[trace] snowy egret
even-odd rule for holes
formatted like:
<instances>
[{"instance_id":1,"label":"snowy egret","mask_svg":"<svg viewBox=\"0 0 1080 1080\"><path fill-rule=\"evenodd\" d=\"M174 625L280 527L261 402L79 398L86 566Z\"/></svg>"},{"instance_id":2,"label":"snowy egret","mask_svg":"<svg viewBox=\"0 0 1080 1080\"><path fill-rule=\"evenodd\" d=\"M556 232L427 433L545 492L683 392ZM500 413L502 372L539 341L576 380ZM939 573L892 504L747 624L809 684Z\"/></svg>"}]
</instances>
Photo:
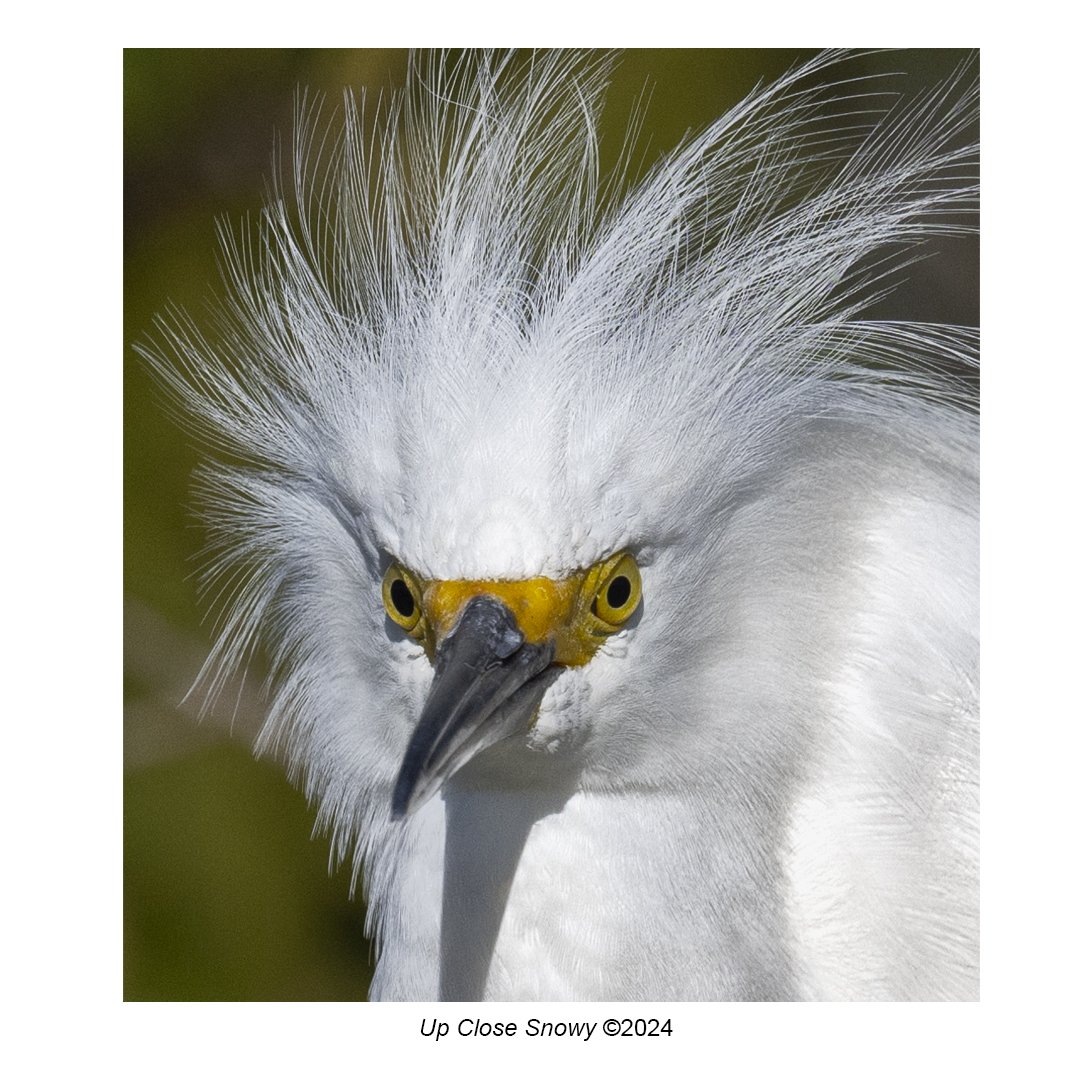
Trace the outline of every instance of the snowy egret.
<instances>
[{"instance_id":1,"label":"snowy egret","mask_svg":"<svg viewBox=\"0 0 1080 1080\"><path fill-rule=\"evenodd\" d=\"M849 81L824 90L812 80L838 59L827 53L753 95L634 182L625 162L610 181L599 176L596 118L612 61L606 55L470 53L417 60L405 91L377 111L380 136L367 138L362 103L349 97L336 140L306 111L298 128L293 187L281 180L258 228L225 235L227 295L213 340L180 313L161 321L159 341L144 349L198 431L226 452L203 482L215 553L207 575L227 603L220 640L208 665L210 692L260 638L272 652L277 685L261 746L280 748L343 854L362 866L379 961L371 994L390 999L968 998L977 995L977 426L959 370L974 363L974 334L962 328L859 320L858 312L919 243L958 224L971 202L973 92L961 77L913 102L877 111Z\"/></svg>"}]
</instances>

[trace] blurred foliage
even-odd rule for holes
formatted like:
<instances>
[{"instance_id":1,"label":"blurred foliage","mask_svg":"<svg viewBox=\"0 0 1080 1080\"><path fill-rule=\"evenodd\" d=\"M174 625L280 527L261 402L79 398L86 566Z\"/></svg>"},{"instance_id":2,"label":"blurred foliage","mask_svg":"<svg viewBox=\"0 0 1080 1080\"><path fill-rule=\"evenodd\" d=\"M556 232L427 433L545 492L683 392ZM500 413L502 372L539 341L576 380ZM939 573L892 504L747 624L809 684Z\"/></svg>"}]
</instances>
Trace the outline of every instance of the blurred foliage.
<instances>
[{"instance_id":1,"label":"blurred foliage","mask_svg":"<svg viewBox=\"0 0 1080 1080\"><path fill-rule=\"evenodd\" d=\"M267 1000L356 999L366 992L369 949L362 932L362 911L348 901L341 877L327 883L325 845L312 843L309 816L302 797L287 786L273 769L253 765L247 750L226 745L129 772L125 794L125 937L127 997L178 1000Z\"/></svg>"},{"instance_id":2,"label":"blurred foliage","mask_svg":"<svg viewBox=\"0 0 1080 1080\"><path fill-rule=\"evenodd\" d=\"M360 903L348 899L348 871L327 875L328 843L312 834L314 815L273 762L252 760L249 745L260 724L261 700L250 688L226 691L221 708L196 726L194 705L182 701L209 647L212 627L201 624L194 578L201 536L190 512L188 490L199 453L166 415L148 373L128 347L125 354L125 998L130 999L358 999L366 995L370 956ZM298 88L309 88L337 101L344 86L366 86L372 92L403 83L407 55L401 50L128 50L125 55L125 344L140 338L169 301L198 314L216 282L214 220L257 210L269 176L275 139L288 141ZM623 55L604 118L606 160L617 158L626 124L645 92L644 162L650 162L736 102L758 82L775 78L809 51L632 50ZM977 318L976 248L962 242L924 265L902 304L926 318L974 323ZM878 55L859 62L859 70L908 71L907 89L946 78L963 56L955 52L920 51Z\"/></svg>"}]
</instances>

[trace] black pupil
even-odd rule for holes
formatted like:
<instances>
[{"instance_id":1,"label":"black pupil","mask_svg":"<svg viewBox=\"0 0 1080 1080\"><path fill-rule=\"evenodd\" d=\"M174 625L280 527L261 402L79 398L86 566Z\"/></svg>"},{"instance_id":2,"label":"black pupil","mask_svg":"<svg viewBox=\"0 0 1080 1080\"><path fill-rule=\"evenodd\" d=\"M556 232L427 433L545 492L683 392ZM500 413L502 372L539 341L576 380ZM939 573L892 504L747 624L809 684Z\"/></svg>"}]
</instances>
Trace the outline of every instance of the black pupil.
<instances>
[{"instance_id":1,"label":"black pupil","mask_svg":"<svg viewBox=\"0 0 1080 1080\"><path fill-rule=\"evenodd\" d=\"M403 580L398 577L390 586L390 595L395 608L402 617L408 618L413 615L415 608L415 602L409 588Z\"/></svg>"},{"instance_id":2,"label":"black pupil","mask_svg":"<svg viewBox=\"0 0 1080 1080\"><path fill-rule=\"evenodd\" d=\"M607 591L607 603L613 609L618 609L625 605L631 596L631 583L625 575L619 575L610 582Z\"/></svg>"}]
</instances>

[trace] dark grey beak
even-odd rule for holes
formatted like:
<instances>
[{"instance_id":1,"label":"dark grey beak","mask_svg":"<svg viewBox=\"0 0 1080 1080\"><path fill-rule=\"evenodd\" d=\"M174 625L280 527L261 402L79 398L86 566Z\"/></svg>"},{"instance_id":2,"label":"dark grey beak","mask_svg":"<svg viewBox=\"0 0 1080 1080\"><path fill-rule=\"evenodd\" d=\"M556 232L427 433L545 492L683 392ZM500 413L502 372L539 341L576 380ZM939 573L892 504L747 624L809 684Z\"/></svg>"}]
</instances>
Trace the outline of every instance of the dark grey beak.
<instances>
[{"instance_id":1,"label":"dark grey beak","mask_svg":"<svg viewBox=\"0 0 1080 1080\"><path fill-rule=\"evenodd\" d=\"M514 615L504 603L489 595L479 595L468 601L456 625L437 650L432 688L407 749L392 795L392 817L398 819L412 812L434 795L446 780L481 751L506 738L526 731L547 687L553 682L560 669L551 667L555 646L550 642L534 645L526 642Z\"/></svg>"}]
</instances>

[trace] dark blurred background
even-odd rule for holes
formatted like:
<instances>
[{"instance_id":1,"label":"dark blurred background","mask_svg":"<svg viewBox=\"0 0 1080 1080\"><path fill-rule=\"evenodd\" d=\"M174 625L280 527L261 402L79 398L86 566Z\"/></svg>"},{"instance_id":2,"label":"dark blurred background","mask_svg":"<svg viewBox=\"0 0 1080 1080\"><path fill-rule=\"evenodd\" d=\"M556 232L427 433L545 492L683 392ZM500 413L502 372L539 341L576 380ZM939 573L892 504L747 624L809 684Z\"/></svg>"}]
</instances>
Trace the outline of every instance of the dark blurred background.
<instances>
[{"instance_id":1,"label":"dark blurred background","mask_svg":"<svg viewBox=\"0 0 1080 1080\"><path fill-rule=\"evenodd\" d=\"M195 592L201 536L190 509L189 487L198 449L165 415L157 389L129 345L148 331L154 314L171 301L198 315L216 282L214 220L258 210L270 171L275 138L290 139L296 89L309 87L336 103L345 85L379 90L403 84L405 50L126 50L125 55L125 528L124 993L127 1000L352 1000L366 997L371 958L360 899L350 900L348 867L328 873L329 844L313 832L314 815L274 761L253 759L250 749L264 708L257 674L222 694L219 709L198 723L199 700L185 700L212 639ZM603 123L612 160L636 101L650 94L643 135L647 163L674 146L686 132L704 126L763 80L772 80L813 50L629 50L618 68ZM977 247L972 240L947 241L877 313L974 324L978 320ZM854 63L851 72L903 72L882 87L909 91L945 79L966 54L941 49L877 54Z\"/></svg>"}]
</instances>

